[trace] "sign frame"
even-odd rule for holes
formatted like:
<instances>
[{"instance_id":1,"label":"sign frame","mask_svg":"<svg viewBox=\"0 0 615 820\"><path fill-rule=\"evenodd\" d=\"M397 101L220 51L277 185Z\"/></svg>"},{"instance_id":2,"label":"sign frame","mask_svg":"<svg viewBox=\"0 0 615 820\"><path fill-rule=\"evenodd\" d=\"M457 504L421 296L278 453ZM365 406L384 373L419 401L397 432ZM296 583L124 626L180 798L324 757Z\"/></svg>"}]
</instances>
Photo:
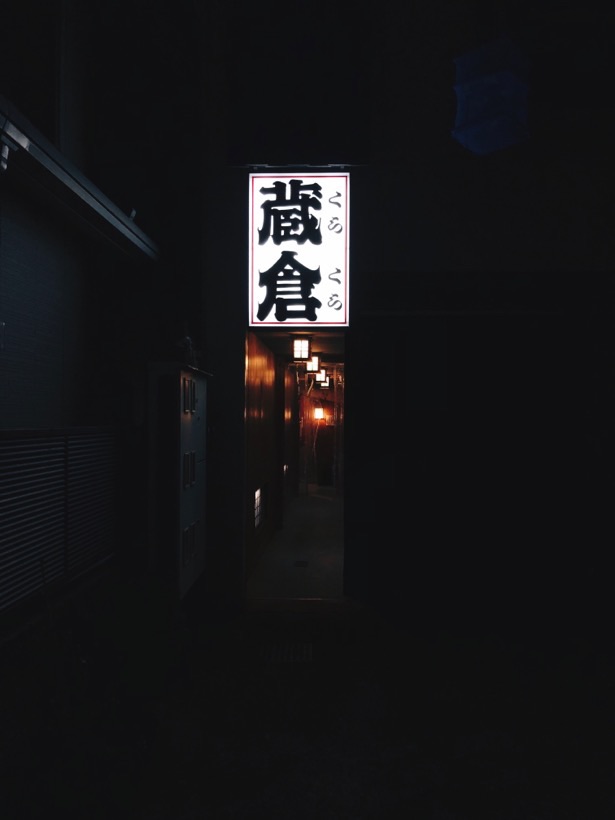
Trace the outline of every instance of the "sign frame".
<instances>
[{"instance_id":1,"label":"sign frame","mask_svg":"<svg viewBox=\"0 0 615 820\"><path fill-rule=\"evenodd\" d=\"M282 328L347 327L349 323L349 173L344 171L311 171L305 172L258 172L249 174L249 327L254 328Z\"/></svg>"}]
</instances>

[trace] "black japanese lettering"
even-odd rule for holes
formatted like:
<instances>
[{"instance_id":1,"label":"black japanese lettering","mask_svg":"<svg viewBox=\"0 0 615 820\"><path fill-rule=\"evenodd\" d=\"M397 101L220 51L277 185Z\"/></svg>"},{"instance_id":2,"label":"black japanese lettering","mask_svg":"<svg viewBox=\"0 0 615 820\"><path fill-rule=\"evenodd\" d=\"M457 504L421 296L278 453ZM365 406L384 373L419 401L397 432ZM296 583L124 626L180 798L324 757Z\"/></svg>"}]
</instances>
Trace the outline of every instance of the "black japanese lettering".
<instances>
[{"instance_id":1,"label":"black japanese lettering","mask_svg":"<svg viewBox=\"0 0 615 820\"><path fill-rule=\"evenodd\" d=\"M321 281L320 268L314 269L308 268L296 260L296 252L290 251L283 251L277 261L267 270L259 273L259 285L266 287L266 297L258 307L257 318L262 321L267 318L275 305L275 316L278 321L286 321L290 314L294 318L304 318L310 321L316 321L317 317L316 310L322 306L321 302L311 295L313 287Z\"/></svg>"},{"instance_id":2,"label":"black japanese lettering","mask_svg":"<svg viewBox=\"0 0 615 820\"><path fill-rule=\"evenodd\" d=\"M310 210L320 210L322 206L320 200L322 198L321 187L318 183L305 184L299 179L294 179L289 182L290 193L287 197L287 184L278 179L270 188L261 187L261 193L274 195L274 199L265 201L261 206L263 213L263 224L259 231L259 244L263 244L271 238L276 246L285 241L293 240L302 245L307 241L317 245L323 243L320 228L320 219L310 213Z\"/></svg>"}]
</instances>

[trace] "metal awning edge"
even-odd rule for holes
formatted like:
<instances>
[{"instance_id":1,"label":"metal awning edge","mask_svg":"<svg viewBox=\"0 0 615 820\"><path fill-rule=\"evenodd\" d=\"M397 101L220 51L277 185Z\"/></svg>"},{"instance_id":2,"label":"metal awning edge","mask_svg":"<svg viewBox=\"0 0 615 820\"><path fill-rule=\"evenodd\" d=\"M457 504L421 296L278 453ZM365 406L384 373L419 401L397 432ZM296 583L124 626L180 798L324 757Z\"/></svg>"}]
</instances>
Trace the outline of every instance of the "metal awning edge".
<instances>
[{"instance_id":1,"label":"metal awning edge","mask_svg":"<svg viewBox=\"0 0 615 820\"><path fill-rule=\"evenodd\" d=\"M146 234L41 134L23 117L7 99L0 95L0 139L10 152L27 154L37 168L37 181L53 183L67 205L76 200L79 206L79 215L96 228L102 220L109 239L116 241L118 235L134 249L154 260L159 258L159 250L155 242Z\"/></svg>"}]
</instances>

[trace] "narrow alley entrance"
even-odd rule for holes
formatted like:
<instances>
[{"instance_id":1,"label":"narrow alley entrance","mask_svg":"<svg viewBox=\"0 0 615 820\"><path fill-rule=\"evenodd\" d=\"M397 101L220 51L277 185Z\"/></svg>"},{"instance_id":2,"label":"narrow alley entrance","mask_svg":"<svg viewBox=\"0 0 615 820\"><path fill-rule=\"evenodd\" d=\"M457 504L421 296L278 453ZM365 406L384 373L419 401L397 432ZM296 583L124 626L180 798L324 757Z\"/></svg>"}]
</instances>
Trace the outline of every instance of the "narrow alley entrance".
<instances>
[{"instance_id":1,"label":"narrow alley entrance","mask_svg":"<svg viewBox=\"0 0 615 820\"><path fill-rule=\"evenodd\" d=\"M280 432L273 437L279 444L279 456L276 469L280 472L283 491L274 498L282 509L269 513L276 516L278 526L246 555L246 597L248 601L297 600L341 600L343 596L344 516L344 381L343 336L318 334L312 336L313 357L309 363L292 360L289 355L289 334L267 334L264 342L277 358L277 367L285 371L276 382L283 387L284 401L274 401L272 425ZM247 436L248 475L257 475L263 466L255 462L263 436ZM252 419L255 414L247 404L246 419Z\"/></svg>"}]
</instances>

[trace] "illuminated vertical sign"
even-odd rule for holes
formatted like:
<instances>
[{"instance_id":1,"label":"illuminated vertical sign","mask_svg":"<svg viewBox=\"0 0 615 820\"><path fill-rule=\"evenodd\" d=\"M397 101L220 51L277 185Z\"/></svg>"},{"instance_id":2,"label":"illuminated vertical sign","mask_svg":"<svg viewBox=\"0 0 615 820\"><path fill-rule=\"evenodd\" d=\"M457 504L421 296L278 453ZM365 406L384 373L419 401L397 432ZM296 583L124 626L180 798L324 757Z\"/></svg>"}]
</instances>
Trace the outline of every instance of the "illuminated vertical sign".
<instances>
[{"instance_id":1,"label":"illuminated vertical sign","mask_svg":"<svg viewBox=\"0 0 615 820\"><path fill-rule=\"evenodd\" d=\"M262 173L250 174L249 219L249 326L254 327L301 327L319 325L344 327L349 324L348 300L349 284L348 260L349 252L349 173L333 173L286 174Z\"/></svg>"}]
</instances>

